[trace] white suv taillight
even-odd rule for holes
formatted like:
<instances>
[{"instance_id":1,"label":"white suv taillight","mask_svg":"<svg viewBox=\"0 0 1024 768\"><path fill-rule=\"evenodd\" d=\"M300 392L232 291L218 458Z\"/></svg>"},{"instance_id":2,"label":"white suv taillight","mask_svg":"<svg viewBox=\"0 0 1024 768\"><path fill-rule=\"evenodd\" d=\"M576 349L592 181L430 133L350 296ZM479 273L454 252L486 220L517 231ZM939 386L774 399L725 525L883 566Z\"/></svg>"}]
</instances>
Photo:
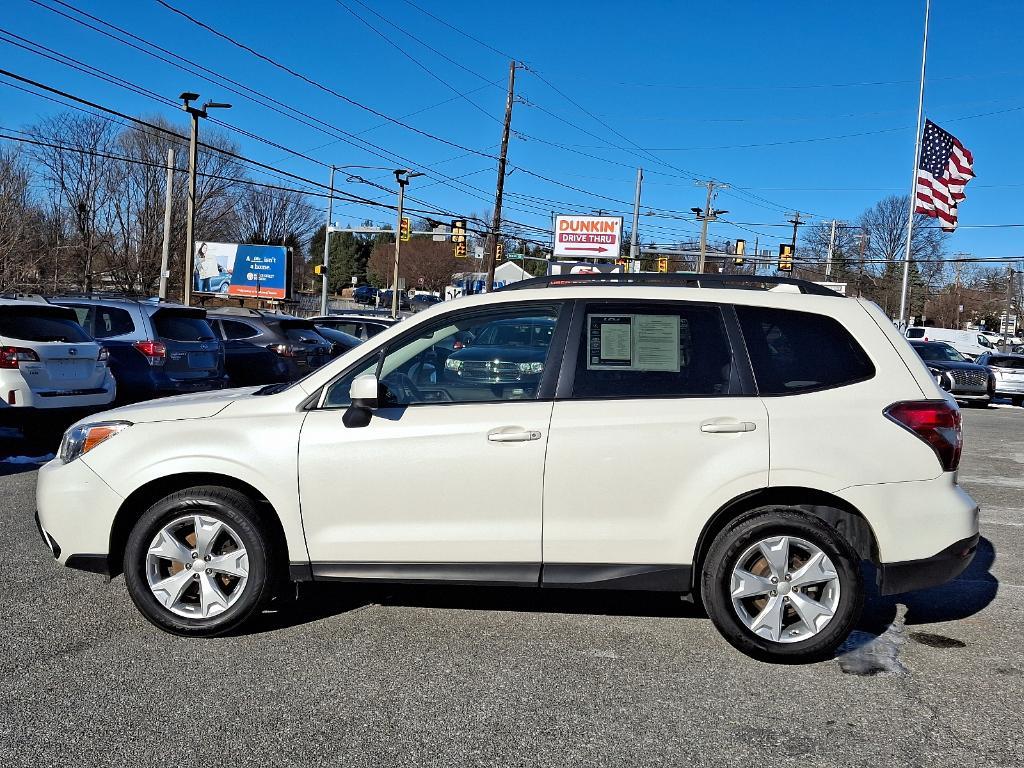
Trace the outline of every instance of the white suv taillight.
<instances>
[{"instance_id":1,"label":"white suv taillight","mask_svg":"<svg viewBox=\"0 0 1024 768\"><path fill-rule=\"evenodd\" d=\"M162 342L146 340L133 343L133 347L143 355L151 366L163 365L166 361L166 347Z\"/></svg>"},{"instance_id":2,"label":"white suv taillight","mask_svg":"<svg viewBox=\"0 0 1024 768\"><path fill-rule=\"evenodd\" d=\"M39 362L39 358L35 351L31 349L10 346L0 347L0 369L18 369L20 362Z\"/></svg>"},{"instance_id":3,"label":"white suv taillight","mask_svg":"<svg viewBox=\"0 0 1024 768\"><path fill-rule=\"evenodd\" d=\"M957 468L960 460L963 442L962 435L961 415L959 409L943 400L925 400L923 401L905 401L892 404L883 411L885 416L909 431L928 444L934 451L944 471L952 471Z\"/></svg>"}]
</instances>

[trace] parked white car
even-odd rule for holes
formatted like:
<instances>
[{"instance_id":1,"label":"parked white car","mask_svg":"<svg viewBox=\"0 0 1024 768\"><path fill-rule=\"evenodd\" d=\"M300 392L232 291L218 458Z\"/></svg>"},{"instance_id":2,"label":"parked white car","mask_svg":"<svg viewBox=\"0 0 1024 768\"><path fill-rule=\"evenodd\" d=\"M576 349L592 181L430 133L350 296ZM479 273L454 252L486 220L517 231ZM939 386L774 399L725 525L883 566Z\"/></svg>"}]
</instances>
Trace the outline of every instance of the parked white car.
<instances>
[{"instance_id":1,"label":"parked white car","mask_svg":"<svg viewBox=\"0 0 1024 768\"><path fill-rule=\"evenodd\" d=\"M59 457L40 469L37 499L42 536L64 565L115 575L123 571L131 598L150 622L179 635L212 635L234 630L289 581L470 583L670 591L702 600L716 626L733 646L760 659L801 661L829 656L855 626L863 601L860 561L874 561L883 595L941 584L967 567L978 543L978 507L956 480L962 442L960 410L877 306L802 281L755 278L776 290L749 290L749 276L591 275L527 280L503 291L446 302L400 323L292 385L189 395L121 408L77 424L64 437ZM480 377L453 376L446 357L491 323L509 321L554 323L542 358L480 360ZM424 497L422 487L450 490Z\"/></svg>"},{"instance_id":2,"label":"parked white car","mask_svg":"<svg viewBox=\"0 0 1024 768\"><path fill-rule=\"evenodd\" d=\"M107 365L107 351L89 336L77 321L74 311L42 302L0 298L0 422L30 428L42 414L74 409L98 409L111 403L116 395L115 383Z\"/></svg>"},{"instance_id":3,"label":"parked white car","mask_svg":"<svg viewBox=\"0 0 1024 768\"><path fill-rule=\"evenodd\" d=\"M953 347L959 352L973 360L984 353L996 351L996 345L985 333L975 330L963 330L924 326L907 327L906 336L910 340L929 341L942 341Z\"/></svg>"}]
</instances>

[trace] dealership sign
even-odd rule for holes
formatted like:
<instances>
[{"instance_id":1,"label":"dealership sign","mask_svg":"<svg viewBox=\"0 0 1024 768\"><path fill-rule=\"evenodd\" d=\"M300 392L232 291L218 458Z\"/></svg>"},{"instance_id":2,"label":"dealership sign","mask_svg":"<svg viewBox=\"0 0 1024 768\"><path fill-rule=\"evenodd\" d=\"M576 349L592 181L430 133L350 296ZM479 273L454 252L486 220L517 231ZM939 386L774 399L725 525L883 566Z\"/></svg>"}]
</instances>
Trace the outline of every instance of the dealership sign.
<instances>
[{"instance_id":1,"label":"dealership sign","mask_svg":"<svg viewBox=\"0 0 1024 768\"><path fill-rule=\"evenodd\" d=\"M555 221L555 238L553 258L618 258L622 239L623 217L587 216L568 216L558 215Z\"/></svg>"},{"instance_id":2,"label":"dealership sign","mask_svg":"<svg viewBox=\"0 0 1024 768\"><path fill-rule=\"evenodd\" d=\"M193 277L193 291L199 293L212 293L235 297L248 297L274 299L288 299L290 284L290 251L286 246L247 245L226 243L196 242L195 267Z\"/></svg>"}]
</instances>

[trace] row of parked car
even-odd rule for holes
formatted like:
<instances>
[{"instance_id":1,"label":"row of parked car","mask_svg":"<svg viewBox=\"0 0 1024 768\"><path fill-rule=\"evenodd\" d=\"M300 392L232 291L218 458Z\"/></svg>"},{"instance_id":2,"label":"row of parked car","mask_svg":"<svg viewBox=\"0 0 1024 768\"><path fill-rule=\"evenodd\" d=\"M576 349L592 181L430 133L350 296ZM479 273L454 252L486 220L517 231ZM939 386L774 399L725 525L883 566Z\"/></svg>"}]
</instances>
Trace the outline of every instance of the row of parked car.
<instances>
[{"instance_id":1,"label":"row of parked car","mask_svg":"<svg viewBox=\"0 0 1024 768\"><path fill-rule=\"evenodd\" d=\"M390 289L381 290L368 285L357 286L353 291L353 299L356 303L368 306L373 306L383 309L390 309L394 300ZM442 299L429 293L419 292L411 295L405 291L400 291L399 296L399 309L408 311L416 312L429 308L442 301Z\"/></svg>"},{"instance_id":2,"label":"row of parked car","mask_svg":"<svg viewBox=\"0 0 1024 768\"><path fill-rule=\"evenodd\" d=\"M60 297L47 300L0 299L0 421L29 430L46 415L84 411L151 398L237 386L272 384L297 379L397 322L386 316L366 312L305 319L277 312L231 307L209 310L148 300L90 296L86 297Z\"/></svg>"},{"instance_id":3,"label":"row of parked car","mask_svg":"<svg viewBox=\"0 0 1024 768\"><path fill-rule=\"evenodd\" d=\"M1008 397L1015 406L1024 406L1024 345L1019 338L1004 339L981 331L923 327L911 327L905 332L912 346L924 360L940 387L949 392L959 401L967 404L986 406L996 397ZM998 346L1006 346L1008 351L1000 352Z\"/></svg>"}]
</instances>

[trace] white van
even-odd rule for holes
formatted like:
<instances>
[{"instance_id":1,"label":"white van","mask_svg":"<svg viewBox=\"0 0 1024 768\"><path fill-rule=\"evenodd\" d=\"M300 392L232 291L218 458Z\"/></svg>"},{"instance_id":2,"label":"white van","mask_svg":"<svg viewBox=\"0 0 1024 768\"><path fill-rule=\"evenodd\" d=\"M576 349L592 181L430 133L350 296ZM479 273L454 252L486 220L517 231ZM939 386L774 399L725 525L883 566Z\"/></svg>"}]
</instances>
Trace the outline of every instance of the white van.
<instances>
[{"instance_id":1,"label":"white van","mask_svg":"<svg viewBox=\"0 0 1024 768\"><path fill-rule=\"evenodd\" d=\"M911 327L906 330L906 337L911 340L932 341L941 341L947 343L959 352L973 360L986 352L996 351L997 347L989 338L979 331L975 330L961 330L924 326L922 327Z\"/></svg>"}]
</instances>

